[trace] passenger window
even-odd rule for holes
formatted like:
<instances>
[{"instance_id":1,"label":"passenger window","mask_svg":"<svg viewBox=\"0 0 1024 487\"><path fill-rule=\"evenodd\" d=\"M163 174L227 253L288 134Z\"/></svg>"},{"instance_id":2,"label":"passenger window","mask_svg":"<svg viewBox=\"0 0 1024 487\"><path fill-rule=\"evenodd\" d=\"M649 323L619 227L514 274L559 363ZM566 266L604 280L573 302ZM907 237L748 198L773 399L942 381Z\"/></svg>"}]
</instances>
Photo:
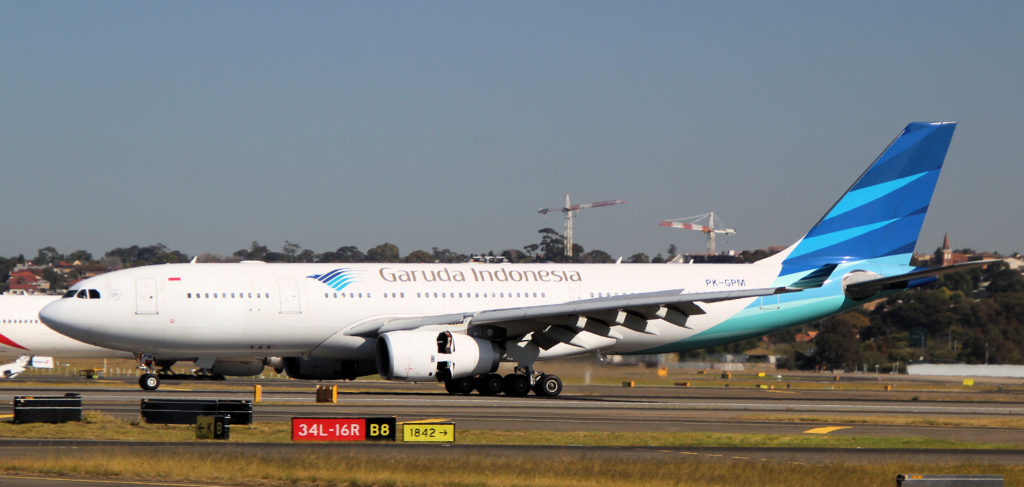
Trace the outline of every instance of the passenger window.
<instances>
[{"instance_id":1,"label":"passenger window","mask_svg":"<svg viewBox=\"0 0 1024 487\"><path fill-rule=\"evenodd\" d=\"M205 293L205 298L208 298L206 299L210 298L210 297L209 293Z\"/></svg>"},{"instance_id":2,"label":"passenger window","mask_svg":"<svg viewBox=\"0 0 1024 487\"><path fill-rule=\"evenodd\" d=\"M186 297L188 298L186 299L191 299L192 295L192 293L188 292L190 293L187 293Z\"/></svg>"}]
</instances>

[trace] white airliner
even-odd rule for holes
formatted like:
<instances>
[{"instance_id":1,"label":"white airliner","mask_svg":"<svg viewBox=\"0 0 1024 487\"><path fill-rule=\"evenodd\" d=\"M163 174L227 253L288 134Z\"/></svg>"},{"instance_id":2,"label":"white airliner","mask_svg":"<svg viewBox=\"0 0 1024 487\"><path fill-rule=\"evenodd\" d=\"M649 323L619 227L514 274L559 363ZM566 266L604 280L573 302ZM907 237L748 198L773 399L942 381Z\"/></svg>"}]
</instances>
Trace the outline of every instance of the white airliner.
<instances>
[{"instance_id":1,"label":"white airliner","mask_svg":"<svg viewBox=\"0 0 1024 487\"><path fill-rule=\"evenodd\" d=\"M919 269L909 264L956 123L910 123L808 234L784 251L752 264L369 264L269 264L253 262L230 264L173 264L127 269L84 280L39 314L45 323L61 333L95 345L137 353L206 359L210 357L274 357L282 359L289 376L310 379L347 379L377 373L387 379L403 381L443 381L450 393L526 395L531 389L541 396L557 396L563 388L558 377L535 371L534 361L598 351L609 354L674 352L726 343L769 333L851 309L870 299L926 283L955 268ZM516 362L515 373L501 377L495 373L500 361ZM780 187L780 197L794 190Z\"/></svg>"},{"instance_id":2,"label":"white airliner","mask_svg":"<svg viewBox=\"0 0 1024 487\"><path fill-rule=\"evenodd\" d=\"M78 341L56 332L42 323L37 315L44 306L61 298L53 295L32 295L0 294L0 356L17 356L18 360L0 366L0 378L11 378L23 372L27 366L52 368L52 356L68 359L113 358L135 358L132 352L100 347ZM204 374L213 375L248 376L259 374L264 369L265 359L216 359L208 363L197 364ZM166 372L177 359L161 356L152 360L150 365ZM146 384L144 380L139 381L144 388L155 388L158 383Z\"/></svg>"},{"instance_id":3,"label":"white airliner","mask_svg":"<svg viewBox=\"0 0 1024 487\"><path fill-rule=\"evenodd\" d=\"M29 366L37 366L41 363L52 366L52 356L56 355L65 358L133 358L132 353L93 346L67 337L56 332L44 325L39 319L38 314L44 306L60 298L60 296L3 294L0 297L0 356L18 356L17 361L0 366L0 376L7 378L13 377L24 371Z\"/></svg>"}]
</instances>

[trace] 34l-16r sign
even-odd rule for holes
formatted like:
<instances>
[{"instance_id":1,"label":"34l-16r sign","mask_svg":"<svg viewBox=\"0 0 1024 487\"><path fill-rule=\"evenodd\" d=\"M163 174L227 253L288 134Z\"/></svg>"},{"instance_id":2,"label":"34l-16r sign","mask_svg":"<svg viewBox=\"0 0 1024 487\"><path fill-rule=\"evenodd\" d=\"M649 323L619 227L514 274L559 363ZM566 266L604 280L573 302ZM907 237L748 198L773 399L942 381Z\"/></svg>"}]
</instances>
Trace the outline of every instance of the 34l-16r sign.
<instances>
[{"instance_id":1,"label":"34l-16r sign","mask_svg":"<svg viewBox=\"0 0 1024 487\"><path fill-rule=\"evenodd\" d=\"M396 420L393 416L388 418L292 418L292 441L374 441L378 440L395 441Z\"/></svg>"}]
</instances>

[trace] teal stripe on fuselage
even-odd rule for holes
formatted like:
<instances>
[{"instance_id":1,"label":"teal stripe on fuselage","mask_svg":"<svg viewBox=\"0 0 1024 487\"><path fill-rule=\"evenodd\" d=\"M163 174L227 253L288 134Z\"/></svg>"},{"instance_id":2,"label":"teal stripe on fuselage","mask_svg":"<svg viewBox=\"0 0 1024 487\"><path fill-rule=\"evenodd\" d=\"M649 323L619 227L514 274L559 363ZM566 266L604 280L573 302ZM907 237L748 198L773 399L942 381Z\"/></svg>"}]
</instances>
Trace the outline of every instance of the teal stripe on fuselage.
<instances>
[{"instance_id":1,"label":"teal stripe on fuselage","mask_svg":"<svg viewBox=\"0 0 1024 487\"><path fill-rule=\"evenodd\" d=\"M746 308L723 322L684 340L652 349L635 352L644 354L674 352L710 347L768 334L805 322L823 318L863 304L849 300L841 293L837 294L833 292L826 296L808 297L799 300L789 299L787 295L781 295L777 308L774 302L762 304L762 300L756 300Z\"/></svg>"}]
</instances>

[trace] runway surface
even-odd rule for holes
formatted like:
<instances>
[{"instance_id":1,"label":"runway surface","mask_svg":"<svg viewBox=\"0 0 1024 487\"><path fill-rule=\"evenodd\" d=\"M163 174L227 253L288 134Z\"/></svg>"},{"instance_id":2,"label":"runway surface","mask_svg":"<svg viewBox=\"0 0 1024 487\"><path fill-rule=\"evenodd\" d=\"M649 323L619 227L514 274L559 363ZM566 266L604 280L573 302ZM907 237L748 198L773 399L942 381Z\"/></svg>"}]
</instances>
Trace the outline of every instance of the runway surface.
<instances>
[{"instance_id":1,"label":"runway surface","mask_svg":"<svg viewBox=\"0 0 1024 487\"><path fill-rule=\"evenodd\" d=\"M246 455L277 459L323 451L344 455L429 456L456 463L467 454L481 454L504 458L583 458L614 462L768 462L789 465L867 464L903 462L922 464L1024 465L1024 429L987 427L998 420L1024 416L1024 391L973 392L850 390L769 390L757 388L569 386L560 398L520 398L448 395L438 384L403 384L369 381L340 383L338 404L316 404L314 382L271 380L261 382L264 400L253 407L255 422L287 422L292 417L350 417L395 416L399 422L435 419L454 421L460 430L499 430L645 432L698 432L780 435L814 435L880 437L913 437L1010 445L1011 449L991 450L959 449L887 449L791 448L514 446L494 445L422 445L398 443L309 443L133 442L77 440L0 439L0 457L74 455L78 452L141 450L157 455L189 450L236 451ZM82 395L84 408L123 418L138 418L142 398L190 398L253 399L253 387L258 381L234 380L223 382L168 381L157 391L141 391L133 379L96 381L80 379L0 381L0 414L11 414L14 396L62 395L71 391ZM60 478L0 476L0 485L27 487L73 486L197 485L186 483L162 483ZM978 426L947 426L867 424L863 420L880 417L901 419L944 418L970 421ZM796 422L797 417L817 420Z\"/></svg>"},{"instance_id":2,"label":"runway surface","mask_svg":"<svg viewBox=\"0 0 1024 487\"><path fill-rule=\"evenodd\" d=\"M1024 430L990 427L986 424L999 419L1024 416L1024 392L986 393L892 393L880 391L824 390L780 390L721 388L570 386L559 398L512 398L501 396L449 396L438 384L399 384L388 382L362 381L340 384L338 404L315 404L315 383L300 381L264 381L262 402L254 406L254 421L284 422L295 416L311 417L346 416L396 416L399 422L434 419L455 421L459 429L502 430L642 432L692 432L788 435L825 434L836 436L911 437L993 443L1024 446ZM194 398L253 399L252 381L166 383L157 391L142 391L131 380L69 381L47 384L6 381L0 384L0 414L11 414L12 397L76 392L82 394L84 409L99 410L116 417L137 418L141 398ZM957 426L865 424L864 420L871 417L922 418L971 418L978 426ZM795 422L796 418L809 417L819 420Z\"/></svg>"}]
</instances>

